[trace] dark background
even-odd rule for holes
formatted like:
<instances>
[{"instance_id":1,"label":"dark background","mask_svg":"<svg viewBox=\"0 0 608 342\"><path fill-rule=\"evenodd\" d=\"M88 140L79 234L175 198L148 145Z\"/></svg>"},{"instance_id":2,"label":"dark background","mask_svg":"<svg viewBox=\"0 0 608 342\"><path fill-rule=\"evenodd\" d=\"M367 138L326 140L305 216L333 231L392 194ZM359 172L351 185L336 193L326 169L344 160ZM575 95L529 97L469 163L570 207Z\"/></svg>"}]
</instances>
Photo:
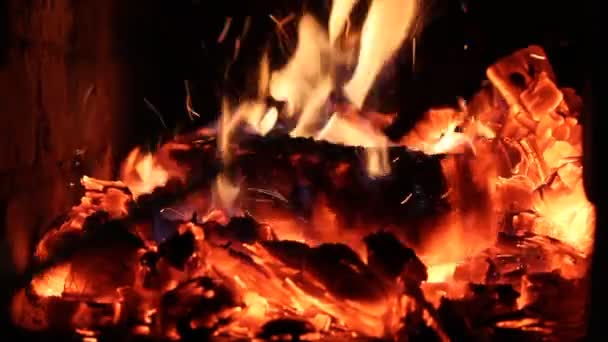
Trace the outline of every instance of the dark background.
<instances>
[{"instance_id":1,"label":"dark background","mask_svg":"<svg viewBox=\"0 0 608 342\"><path fill-rule=\"evenodd\" d=\"M276 48L275 24L269 19L270 12L280 17L292 12L299 13L305 8L318 13L326 12L330 1L240 1L236 0L212 1L181 0L165 1L154 0L144 2L131 0L132 7L126 12L129 34L121 37L125 52L132 61L138 95L142 98L141 106L133 112L138 128L135 138L138 143L155 142L160 134L211 121L219 111L217 104L222 94L235 98L243 93L254 84L246 75L253 75L261 53L268 46ZM468 97L478 90L485 75L485 69L500 57L531 44L538 44L545 48L559 78L560 86L571 86L580 91L584 83L582 43L585 27L584 7L566 2L538 0L534 1L432 0L420 2L422 7L416 36L416 65L412 66L412 45L406 44L396 58L396 66L378 92L370 95L367 102L369 107L383 111L398 111L402 119L398 131L406 130L424 110L437 105L454 104L458 96ZM234 40L239 34L247 15L251 15L251 30L242 44L240 56L225 79L224 72L233 50ZM204 116L193 124L188 118L184 103L185 96L184 79L190 80L195 110ZM229 37L219 45L216 40L222 29L226 15L233 18ZM143 97L153 104L163 116L167 129L143 101Z\"/></svg>"}]
</instances>

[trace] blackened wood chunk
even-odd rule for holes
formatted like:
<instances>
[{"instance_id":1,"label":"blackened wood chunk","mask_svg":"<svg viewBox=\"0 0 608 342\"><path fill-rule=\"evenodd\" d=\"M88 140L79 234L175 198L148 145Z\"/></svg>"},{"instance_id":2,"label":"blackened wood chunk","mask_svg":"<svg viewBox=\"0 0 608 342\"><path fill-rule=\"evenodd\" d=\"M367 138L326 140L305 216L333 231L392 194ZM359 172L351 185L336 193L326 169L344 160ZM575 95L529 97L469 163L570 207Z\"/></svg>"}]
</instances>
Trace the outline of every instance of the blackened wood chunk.
<instances>
[{"instance_id":1,"label":"blackened wood chunk","mask_svg":"<svg viewBox=\"0 0 608 342\"><path fill-rule=\"evenodd\" d=\"M226 226L219 225L215 222L207 222L204 226L207 239L218 245L224 245L232 243L242 243L251 244L256 242L274 240L276 237L274 233L269 226L259 223L250 215L232 217Z\"/></svg>"},{"instance_id":2,"label":"blackened wood chunk","mask_svg":"<svg viewBox=\"0 0 608 342\"><path fill-rule=\"evenodd\" d=\"M160 259L159 253L154 251L145 252L140 258L139 263L140 276L142 279L142 287L149 289L154 288L158 288L160 281L160 274L158 269L157 264Z\"/></svg>"},{"instance_id":3,"label":"blackened wood chunk","mask_svg":"<svg viewBox=\"0 0 608 342\"><path fill-rule=\"evenodd\" d=\"M175 328L182 338L188 339L194 336L204 336L208 337L219 327L228 322L230 317L224 315L227 308L237 307L238 303L234 294L230 289L218 281L207 277L201 277L193 279L181 284L174 289L166 293L161 300L160 315L161 323L164 332Z\"/></svg>"},{"instance_id":4,"label":"blackened wood chunk","mask_svg":"<svg viewBox=\"0 0 608 342\"><path fill-rule=\"evenodd\" d=\"M83 235L77 245L72 247L74 252L69 258L71 262L71 271L66 281L64 294L80 296L89 296L99 298L112 298L118 295L116 290L121 287L133 285L138 261L138 251L144 246L142 241L128 231L124 223L120 221L110 221L100 226L86 227Z\"/></svg>"},{"instance_id":5,"label":"blackened wood chunk","mask_svg":"<svg viewBox=\"0 0 608 342\"><path fill-rule=\"evenodd\" d=\"M144 248L144 242L137 236L130 231L129 222L120 220L113 220L105 222L102 224L90 224L88 219L83 228L84 233L80 242L82 247L89 246L93 247L98 246L109 247L115 245L122 245L129 246L133 248Z\"/></svg>"},{"instance_id":6,"label":"blackened wood chunk","mask_svg":"<svg viewBox=\"0 0 608 342\"><path fill-rule=\"evenodd\" d=\"M393 279L401 275L408 281L419 284L428 278L426 267L411 248L404 246L399 239L389 232L384 231L380 231L366 236L364 240L366 244L368 256L368 264L372 269L389 278Z\"/></svg>"},{"instance_id":7,"label":"blackened wood chunk","mask_svg":"<svg viewBox=\"0 0 608 342\"><path fill-rule=\"evenodd\" d=\"M303 138L294 138L285 135L281 136L250 137L239 145L241 151L235 157L232 165L243 177L245 185L250 188L278 188L282 194L289 197L289 201L294 211L305 216L311 204L321 197L325 198L340 220L345 222L354 221L362 223L384 224L411 223L417 220L422 220L446 209L447 203L443 196L447 189L440 163L440 156L429 156L400 147L389 149L392 172L390 176L379 179L370 179L366 170L364 149L327 143ZM411 199L404 204L402 201L411 194Z\"/></svg>"},{"instance_id":8,"label":"blackened wood chunk","mask_svg":"<svg viewBox=\"0 0 608 342\"><path fill-rule=\"evenodd\" d=\"M547 272L526 275L522 282L522 294L525 303L525 307L534 311L542 314L544 318L560 321L568 321L579 325L580 326L584 323L585 317L585 308L588 290L586 280L572 280L563 278L558 272Z\"/></svg>"},{"instance_id":9,"label":"blackened wood chunk","mask_svg":"<svg viewBox=\"0 0 608 342\"><path fill-rule=\"evenodd\" d=\"M478 283L506 283L518 285L526 274L553 272L557 261L560 266L560 273L570 278L583 278L586 271L586 257L570 246L553 238L528 232L509 233L501 232L495 245L486 249L462 263L456 269L453 277L457 280Z\"/></svg>"},{"instance_id":10,"label":"blackened wood chunk","mask_svg":"<svg viewBox=\"0 0 608 342\"><path fill-rule=\"evenodd\" d=\"M302 336L315 331L314 326L309 322L297 319L281 318L283 319L277 319L270 321L263 325L260 331L257 335L258 338L269 341L301 341Z\"/></svg>"},{"instance_id":11,"label":"blackened wood chunk","mask_svg":"<svg viewBox=\"0 0 608 342\"><path fill-rule=\"evenodd\" d=\"M327 287L330 292L336 296L346 299L359 300L376 300L383 297L385 292L382 283L352 249L346 245L334 243L327 243L312 249L309 254L304 267L304 271L310 274Z\"/></svg>"},{"instance_id":12,"label":"blackened wood chunk","mask_svg":"<svg viewBox=\"0 0 608 342\"><path fill-rule=\"evenodd\" d=\"M431 342L436 341L441 341L441 338L433 328L427 325L422 310L416 310L409 313L403 318L402 323L403 321L402 327L397 333L396 341L427 341Z\"/></svg>"},{"instance_id":13,"label":"blackened wood chunk","mask_svg":"<svg viewBox=\"0 0 608 342\"><path fill-rule=\"evenodd\" d=\"M495 328L491 336L491 340L497 342L509 342L513 341L524 342L536 342L547 341L549 337L541 332L536 332L528 330L517 329L499 328ZM559 340L558 338L553 341ZM554 339L549 339L550 341Z\"/></svg>"},{"instance_id":14,"label":"blackened wood chunk","mask_svg":"<svg viewBox=\"0 0 608 342\"><path fill-rule=\"evenodd\" d=\"M247 215L245 216L232 218L226 227L226 231L237 241L244 243L251 243L268 240L272 240L274 234L268 229L269 227L259 223L251 216Z\"/></svg>"},{"instance_id":15,"label":"blackened wood chunk","mask_svg":"<svg viewBox=\"0 0 608 342\"><path fill-rule=\"evenodd\" d=\"M516 302L520 295L511 285L505 284L490 285L476 284L469 284L469 300L476 303L472 305L481 310L485 310L485 312L480 313L480 317L484 316L488 313L497 314L508 312L516 310Z\"/></svg>"},{"instance_id":16,"label":"blackened wood chunk","mask_svg":"<svg viewBox=\"0 0 608 342\"><path fill-rule=\"evenodd\" d=\"M466 303L461 300L453 300L445 298L442 298L439 306L437 310L440 320L441 326L452 341L477 341L476 336L471 325L471 318L467 316Z\"/></svg>"},{"instance_id":17,"label":"blackened wood chunk","mask_svg":"<svg viewBox=\"0 0 608 342\"><path fill-rule=\"evenodd\" d=\"M92 214L85 219L81 229L62 229L63 222L57 224L55 228L46 232L38 243L36 255L41 263L45 263L52 259L59 260L70 256L79 245L87 232L95 231L96 227L104 226L110 219L109 213L99 211ZM71 219L67 215L66 220Z\"/></svg>"},{"instance_id":18,"label":"blackened wood chunk","mask_svg":"<svg viewBox=\"0 0 608 342\"><path fill-rule=\"evenodd\" d=\"M159 187L149 194L143 194L137 198L137 201L129 202L129 214L134 219L141 219L145 220L152 217L164 208L171 206L179 200L183 198L188 190L181 181L174 179L170 179L163 187Z\"/></svg>"},{"instance_id":19,"label":"blackened wood chunk","mask_svg":"<svg viewBox=\"0 0 608 342\"><path fill-rule=\"evenodd\" d=\"M284 240L282 241L269 241L263 242L263 245L269 253L280 260L288 266L297 269L302 269L306 261L311 250L309 246L303 243L295 241Z\"/></svg>"},{"instance_id":20,"label":"blackened wood chunk","mask_svg":"<svg viewBox=\"0 0 608 342\"><path fill-rule=\"evenodd\" d=\"M182 234L177 234L164 242L159 247L160 256L164 258L170 265L180 270L184 270L186 262L195 251L196 244L194 235L191 231L187 231Z\"/></svg>"}]
</instances>

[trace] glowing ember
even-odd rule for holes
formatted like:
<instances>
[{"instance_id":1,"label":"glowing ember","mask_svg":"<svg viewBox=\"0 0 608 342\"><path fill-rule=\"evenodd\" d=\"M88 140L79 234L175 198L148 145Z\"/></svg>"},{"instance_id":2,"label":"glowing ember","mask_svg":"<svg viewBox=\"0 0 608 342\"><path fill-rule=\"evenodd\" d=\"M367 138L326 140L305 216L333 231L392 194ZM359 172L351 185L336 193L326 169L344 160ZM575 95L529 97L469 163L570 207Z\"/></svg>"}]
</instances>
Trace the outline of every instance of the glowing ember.
<instances>
[{"instance_id":1,"label":"glowing ember","mask_svg":"<svg viewBox=\"0 0 608 342\"><path fill-rule=\"evenodd\" d=\"M135 334L172 339L215 336L270 340L288 336L294 340L332 336L341 339L358 336L399 339L468 340L460 335L474 323L487 340L506 328L545 335L577 324L557 324L561 315L582 311L583 283L593 236L594 213L582 187L581 130L576 111L557 84L544 52L536 46L521 50L490 67L486 73L492 85L458 108L431 109L399 142L391 142L383 132L395 116L362 112L362 104L380 70L407 38L416 10L416 1L403 0L373 1L362 29L360 47L338 43L350 31L349 14L356 1L333 1L328 33L312 16L303 16L299 24L299 45L285 68L271 72L267 55L261 63L259 98L232 104L226 99L217 131L201 130L195 138L179 137L149 154L136 149L125 160L119 182L82 178L85 195L64 222L48 232L38 243L34 256L43 267L13 302L13 319L26 328L48 327L57 308L50 304L63 301L72 304L68 325L84 338L92 340L105 327L128 323ZM391 174L390 148L436 160L447 190L433 202L414 180L409 189L399 189L398 206L412 221L366 223L344 203L363 202L358 210L389 199L382 189L398 172ZM332 152L336 144L365 148L365 165L363 173L352 160L325 161L322 153L280 152L261 185L256 184L256 142L267 142L281 119L292 119L294 125L283 132L287 145L302 143L302 138ZM355 73L345 85L336 84L336 69L345 65L355 66ZM330 94L338 89L351 104L330 104ZM286 103L284 112L265 103L267 94ZM419 208L440 202L446 209L427 214ZM559 296L580 293L579 297L554 303ZM519 73L525 85L514 85L511 74ZM290 166L295 174L283 175L278 171ZM328 174L326 178L305 177L316 172ZM211 132L217 139L214 145L205 140ZM169 186L173 180L182 185L177 190ZM499 95L500 105L488 100Z\"/></svg>"}]
</instances>

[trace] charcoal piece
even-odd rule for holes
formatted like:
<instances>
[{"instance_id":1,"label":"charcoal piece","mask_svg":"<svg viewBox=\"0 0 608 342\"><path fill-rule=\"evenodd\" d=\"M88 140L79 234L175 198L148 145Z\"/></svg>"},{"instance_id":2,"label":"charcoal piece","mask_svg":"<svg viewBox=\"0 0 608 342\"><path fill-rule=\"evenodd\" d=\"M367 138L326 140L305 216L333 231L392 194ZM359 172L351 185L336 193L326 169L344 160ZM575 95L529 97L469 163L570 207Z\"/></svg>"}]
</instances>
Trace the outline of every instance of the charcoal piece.
<instances>
[{"instance_id":1,"label":"charcoal piece","mask_svg":"<svg viewBox=\"0 0 608 342\"><path fill-rule=\"evenodd\" d=\"M79 245L85 235L90 231L94 231L96 227L105 225L110 219L109 213L100 211L92 214L85 219L81 229L75 230L60 230L61 222L57 226L58 228L47 231L38 243L36 254L39 262L44 263L50 258L55 259L60 259L69 257Z\"/></svg>"},{"instance_id":2,"label":"charcoal piece","mask_svg":"<svg viewBox=\"0 0 608 342\"><path fill-rule=\"evenodd\" d=\"M306 259L304 270L326 286L329 291L336 296L346 299L359 300L376 300L384 297L386 289L383 287L382 282L360 259L358 255L351 249L347 245L335 243L327 243L311 249Z\"/></svg>"},{"instance_id":3,"label":"charcoal piece","mask_svg":"<svg viewBox=\"0 0 608 342\"><path fill-rule=\"evenodd\" d=\"M511 285L496 285L470 284L468 292L462 300L461 304L468 318L475 329L492 328L494 321L494 317L501 316L516 311L517 309L516 301L520 294L514 290Z\"/></svg>"},{"instance_id":4,"label":"charcoal piece","mask_svg":"<svg viewBox=\"0 0 608 342\"><path fill-rule=\"evenodd\" d=\"M258 223L253 217L249 215L237 217L231 218L227 225L223 226L215 222L208 222L203 226L208 240L218 245L228 245L231 243L243 243L250 244L261 241L273 240L277 238L269 226Z\"/></svg>"},{"instance_id":5,"label":"charcoal piece","mask_svg":"<svg viewBox=\"0 0 608 342\"><path fill-rule=\"evenodd\" d=\"M38 331L44 333L44 338L38 340L42 341L51 340L50 338L53 333L64 334L68 335L73 333L75 327L81 328L102 329L106 329L112 326L114 317L116 313L112 303L100 303L72 300L68 300L58 297L41 297L28 293L27 289L22 289L17 293L13 301L11 316L13 323L29 331Z\"/></svg>"},{"instance_id":6,"label":"charcoal piece","mask_svg":"<svg viewBox=\"0 0 608 342\"><path fill-rule=\"evenodd\" d=\"M138 252L139 248L133 248L132 246L116 244L101 244L97 246L88 248L84 248L76 253L71 260L71 267L70 272L65 282L64 295L73 296L81 298L91 297L93 299L101 299L106 300L109 298L116 299L119 294L115 291L119 288L127 286L134 286L136 267L138 260Z\"/></svg>"},{"instance_id":7,"label":"charcoal piece","mask_svg":"<svg viewBox=\"0 0 608 342\"><path fill-rule=\"evenodd\" d=\"M553 238L528 232L507 233L501 232L495 245L482 251L478 254L461 263L455 270L454 276L456 280L478 283L503 283L518 284L525 274L551 272L556 264L560 265L559 272L571 278L580 278L584 276L586 269L586 257L571 247Z\"/></svg>"},{"instance_id":8,"label":"charcoal piece","mask_svg":"<svg viewBox=\"0 0 608 342\"><path fill-rule=\"evenodd\" d=\"M307 202L313 204L324 198L346 228L353 222L372 225L407 224L412 226L448 209L444 195L447 189L440 163L441 156L429 156L400 147L389 149L392 171L390 176L372 180L368 175L363 161L364 149L327 143L322 141L284 136L266 136L262 138L252 137L238 144L241 152L234 156L233 167L238 169L243 179L243 186L247 188L276 188L283 194L296 196L289 199L294 215L305 215ZM247 209L254 213L261 221L265 221L263 216L258 213L256 202L252 201ZM403 233L412 235L414 242L419 236L414 228ZM311 198L302 198L301 187L306 186L306 197L310 194ZM412 194L410 201L402 203L404 198ZM264 201L259 206L267 205Z\"/></svg>"},{"instance_id":9,"label":"charcoal piece","mask_svg":"<svg viewBox=\"0 0 608 342\"><path fill-rule=\"evenodd\" d=\"M452 300L443 297L437 310L441 326L445 332L452 341L479 341L477 334L473 330L471 319L467 314L465 301L459 300Z\"/></svg>"},{"instance_id":10,"label":"charcoal piece","mask_svg":"<svg viewBox=\"0 0 608 342\"><path fill-rule=\"evenodd\" d=\"M391 233L384 231L379 231L365 237L364 241L366 244L368 256L368 264L372 269L389 278L393 279L401 275L407 281L418 285L428 277L426 267L411 248L405 246Z\"/></svg>"},{"instance_id":11,"label":"charcoal piece","mask_svg":"<svg viewBox=\"0 0 608 342\"><path fill-rule=\"evenodd\" d=\"M431 342L435 341L439 342L441 339L438 333L431 327L427 323L420 308L416 310L408 313L402 320L402 328L396 333L396 341L427 341Z\"/></svg>"},{"instance_id":12,"label":"charcoal piece","mask_svg":"<svg viewBox=\"0 0 608 342\"><path fill-rule=\"evenodd\" d=\"M191 231L187 231L181 234L177 234L167 240L159 246L159 254L172 266L180 270L185 270L185 264L195 251L196 244L194 235Z\"/></svg>"},{"instance_id":13,"label":"charcoal piece","mask_svg":"<svg viewBox=\"0 0 608 342\"><path fill-rule=\"evenodd\" d=\"M549 340L550 341L560 341L560 339L552 339L541 332L532 331L528 330L516 329L498 328L494 328L491 337L491 341L500 342L509 342L513 341L524 342L541 342Z\"/></svg>"},{"instance_id":14,"label":"charcoal piece","mask_svg":"<svg viewBox=\"0 0 608 342\"><path fill-rule=\"evenodd\" d=\"M281 318L283 319L276 319L268 322L263 325L260 331L257 335L258 338L269 341L301 341L302 336L315 331L314 326L309 322L297 319Z\"/></svg>"},{"instance_id":15,"label":"charcoal piece","mask_svg":"<svg viewBox=\"0 0 608 342\"><path fill-rule=\"evenodd\" d=\"M516 302L520 295L511 285L505 284L490 285L476 284L470 284L469 287L470 295L476 299L481 306L489 305L495 307L502 306L506 308L506 311L514 310L516 306Z\"/></svg>"},{"instance_id":16,"label":"charcoal piece","mask_svg":"<svg viewBox=\"0 0 608 342\"><path fill-rule=\"evenodd\" d=\"M485 283L494 283L498 281L499 281L501 275L500 274L497 265L489 258L485 260L488 264L488 266L485 277Z\"/></svg>"},{"instance_id":17,"label":"charcoal piece","mask_svg":"<svg viewBox=\"0 0 608 342\"><path fill-rule=\"evenodd\" d=\"M159 317L163 332L176 330L184 340L190 340L196 337L209 337L216 329L229 321L230 317L226 315L226 309L235 307L239 304L233 292L221 283L208 277L201 277L184 282L174 289L164 294L161 300Z\"/></svg>"},{"instance_id":18,"label":"charcoal piece","mask_svg":"<svg viewBox=\"0 0 608 342\"><path fill-rule=\"evenodd\" d=\"M156 267L156 264L160 258L159 254L153 251L149 251L144 253L140 259L140 264L144 267L152 269Z\"/></svg>"},{"instance_id":19,"label":"charcoal piece","mask_svg":"<svg viewBox=\"0 0 608 342\"><path fill-rule=\"evenodd\" d=\"M78 231L56 232L47 234L41 244L45 244L47 255L33 268L41 268L41 270L32 270L33 275L51 266L64 263L70 265L68 274L65 280L64 289L64 296L74 296L81 299L102 300L108 300L117 296L116 289L123 286L130 286L134 283L138 251L144 247L143 241L129 231L129 226L126 221L118 220L107 220L107 215L101 212L97 215L92 215L86 219L82 229Z\"/></svg>"},{"instance_id":20,"label":"charcoal piece","mask_svg":"<svg viewBox=\"0 0 608 342\"><path fill-rule=\"evenodd\" d=\"M275 235L270 231L268 226L259 223L251 216L247 215L240 217L233 217L229 222L225 228L228 233L235 240L244 243L248 243L248 244L260 241L273 240Z\"/></svg>"},{"instance_id":21,"label":"charcoal piece","mask_svg":"<svg viewBox=\"0 0 608 342\"><path fill-rule=\"evenodd\" d=\"M138 197L136 201L129 202L129 212L132 219L139 220L146 220L155 215L162 209L171 205L183 197L185 192L189 190L186 186L176 179L171 179L163 187L159 187L149 194L143 194Z\"/></svg>"},{"instance_id":22,"label":"charcoal piece","mask_svg":"<svg viewBox=\"0 0 608 342\"><path fill-rule=\"evenodd\" d=\"M283 240L281 241L267 241L263 242L263 246L274 256L290 267L296 269L303 269L305 263L311 250L309 246L303 243L295 241Z\"/></svg>"},{"instance_id":23,"label":"charcoal piece","mask_svg":"<svg viewBox=\"0 0 608 342\"><path fill-rule=\"evenodd\" d=\"M582 326L585 319L585 307L587 300L588 287L587 289L586 279L571 280L563 278L558 272L546 272L530 274L525 276L522 282L522 301L525 305L524 308L542 314L543 318L564 322L562 324L568 323L575 326Z\"/></svg>"},{"instance_id":24,"label":"charcoal piece","mask_svg":"<svg viewBox=\"0 0 608 342\"><path fill-rule=\"evenodd\" d=\"M152 234L151 238L155 240L157 243L161 243L165 240L169 238L176 233L179 226L181 222L177 220L171 220L167 218L162 214L160 215L155 215L153 219L152 228Z\"/></svg>"},{"instance_id":25,"label":"charcoal piece","mask_svg":"<svg viewBox=\"0 0 608 342\"><path fill-rule=\"evenodd\" d=\"M140 258L139 263L139 276L142 282L142 287L148 289L158 288L160 284L160 275L159 271L157 267L158 262L161 256L157 252L153 251L148 251L143 254Z\"/></svg>"}]
</instances>

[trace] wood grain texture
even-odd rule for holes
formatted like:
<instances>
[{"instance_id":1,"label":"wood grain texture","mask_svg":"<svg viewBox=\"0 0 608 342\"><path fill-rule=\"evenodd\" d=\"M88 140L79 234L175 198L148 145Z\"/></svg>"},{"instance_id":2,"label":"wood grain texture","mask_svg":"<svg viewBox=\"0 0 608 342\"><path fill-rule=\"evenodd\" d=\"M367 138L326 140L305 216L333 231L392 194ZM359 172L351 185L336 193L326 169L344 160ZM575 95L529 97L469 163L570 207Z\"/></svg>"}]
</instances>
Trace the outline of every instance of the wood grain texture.
<instances>
[{"instance_id":1,"label":"wood grain texture","mask_svg":"<svg viewBox=\"0 0 608 342\"><path fill-rule=\"evenodd\" d=\"M74 203L70 183L75 183L82 172L103 177L111 177L114 155L121 143L120 134L127 100L123 82L126 66L112 44L117 33L112 19L118 1L33 0L29 1L8 0L9 21L7 59L0 67L0 173L0 204L4 206L6 234L2 241L14 247L13 257L21 258L17 268L23 267L32 236L47 226L52 218ZM1 270L10 265L2 265Z\"/></svg>"}]
</instances>

